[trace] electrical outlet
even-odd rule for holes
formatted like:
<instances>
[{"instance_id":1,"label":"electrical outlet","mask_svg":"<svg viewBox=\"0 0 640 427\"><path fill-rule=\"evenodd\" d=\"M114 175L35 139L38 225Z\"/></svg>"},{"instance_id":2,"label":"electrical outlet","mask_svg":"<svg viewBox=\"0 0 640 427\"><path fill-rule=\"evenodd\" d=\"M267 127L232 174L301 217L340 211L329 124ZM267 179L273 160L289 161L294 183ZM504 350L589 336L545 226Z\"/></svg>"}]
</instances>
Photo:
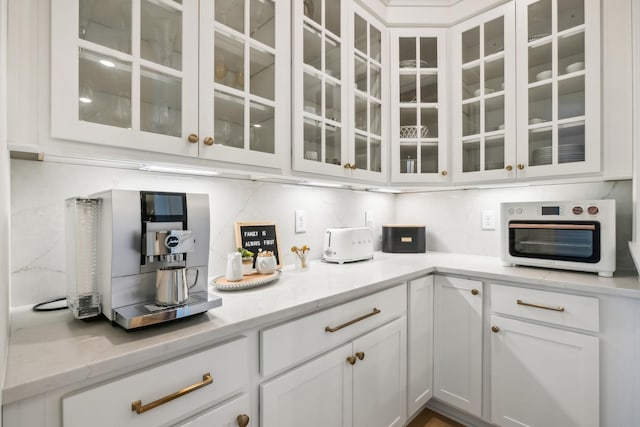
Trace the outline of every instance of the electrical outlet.
<instances>
[{"instance_id":1,"label":"electrical outlet","mask_svg":"<svg viewBox=\"0 0 640 427\"><path fill-rule=\"evenodd\" d=\"M307 227L306 212L305 210L295 210L295 233L304 233L307 231Z\"/></svg>"},{"instance_id":2,"label":"electrical outlet","mask_svg":"<svg viewBox=\"0 0 640 427\"><path fill-rule=\"evenodd\" d=\"M365 211L365 227L367 227L372 228L373 226L373 213L374 212L366 210L368 211Z\"/></svg>"},{"instance_id":3,"label":"electrical outlet","mask_svg":"<svg viewBox=\"0 0 640 427\"><path fill-rule=\"evenodd\" d=\"M494 210L484 210L482 212L481 225L481 229L486 230L495 230L496 226L496 215Z\"/></svg>"}]
</instances>

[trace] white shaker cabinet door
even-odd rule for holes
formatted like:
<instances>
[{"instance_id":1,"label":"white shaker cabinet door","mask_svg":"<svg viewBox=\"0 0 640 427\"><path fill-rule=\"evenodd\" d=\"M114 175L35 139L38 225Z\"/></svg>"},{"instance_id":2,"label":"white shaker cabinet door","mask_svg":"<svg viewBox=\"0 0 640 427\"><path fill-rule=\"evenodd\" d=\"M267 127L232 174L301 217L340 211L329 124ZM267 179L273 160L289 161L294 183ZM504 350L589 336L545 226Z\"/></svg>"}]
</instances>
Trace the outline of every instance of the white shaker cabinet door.
<instances>
[{"instance_id":1,"label":"white shaker cabinet door","mask_svg":"<svg viewBox=\"0 0 640 427\"><path fill-rule=\"evenodd\" d=\"M352 414L352 380L353 366L347 362L347 358L352 357L352 344L347 344L341 347L284 374L260 386L261 427L297 427L302 425L306 427L351 426Z\"/></svg>"},{"instance_id":2,"label":"white shaker cabinet door","mask_svg":"<svg viewBox=\"0 0 640 427\"><path fill-rule=\"evenodd\" d=\"M410 281L408 288L409 292L408 316L408 336L407 340L408 364L408 373L407 377L408 385L408 416L415 414L432 397L433 389L433 275Z\"/></svg>"},{"instance_id":3,"label":"white shaker cabinet door","mask_svg":"<svg viewBox=\"0 0 640 427\"><path fill-rule=\"evenodd\" d=\"M398 427L403 426L406 419L406 386L406 317L401 317L388 324L377 329L353 342L353 353L356 359L353 369L353 427Z\"/></svg>"},{"instance_id":4,"label":"white shaker cabinet door","mask_svg":"<svg viewBox=\"0 0 640 427\"><path fill-rule=\"evenodd\" d=\"M460 278L436 276L434 294L434 397L447 403L477 416L481 416L482 366L482 282Z\"/></svg>"},{"instance_id":5,"label":"white shaker cabinet door","mask_svg":"<svg viewBox=\"0 0 640 427\"><path fill-rule=\"evenodd\" d=\"M586 427L599 425L599 342L597 337L524 322L492 315L491 352L492 422L502 426L577 426Z\"/></svg>"}]
</instances>

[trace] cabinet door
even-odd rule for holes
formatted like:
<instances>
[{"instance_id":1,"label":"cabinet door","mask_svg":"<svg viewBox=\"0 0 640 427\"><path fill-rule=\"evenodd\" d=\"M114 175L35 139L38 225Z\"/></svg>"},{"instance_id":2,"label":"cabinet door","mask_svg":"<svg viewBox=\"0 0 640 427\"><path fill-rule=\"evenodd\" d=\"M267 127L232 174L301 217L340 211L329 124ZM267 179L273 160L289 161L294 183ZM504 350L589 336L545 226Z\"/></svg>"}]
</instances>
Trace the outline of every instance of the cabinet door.
<instances>
[{"instance_id":1,"label":"cabinet door","mask_svg":"<svg viewBox=\"0 0 640 427\"><path fill-rule=\"evenodd\" d=\"M392 33L392 51L390 63L392 72L391 96L392 104L391 129L392 152L391 159L392 182L445 182L449 181L448 166L448 145L446 113L447 108L446 95L447 82L445 30L407 29L394 29Z\"/></svg>"},{"instance_id":2,"label":"cabinet door","mask_svg":"<svg viewBox=\"0 0 640 427\"><path fill-rule=\"evenodd\" d=\"M457 26L452 29L453 47L454 80L452 90L454 178L456 182L511 179L515 177L516 141L516 122L515 109L516 105L515 54L515 15L514 2L510 2Z\"/></svg>"},{"instance_id":3,"label":"cabinet door","mask_svg":"<svg viewBox=\"0 0 640 427\"><path fill-rule=\"evenodd\" d=\"M353 366L346 360L354 354L350 343L290 371L260 386L261 427L296 427L302 425L310 427L342 426L346 427L352 425L352 384Z\"/></svg>"},{"instance_id":4,"label":"cabinet door","mask_svg":"<svg viewBox=\"0 0 640 427\"><path fill-rule=\"evenodd\" d=\"M353 342L353 353L356 359L353 369L353 427L401 427L406 419L406 317L402 317L390 323L377 329Z\"/></svg>"},{"instance_id":5,"label":"cabinet door","mask_svg":"<svg viewBox=\"0 0 640 427\"><path fill-rule=\"evenodd\" d=\"M518 144L517 151L518 177L532 177L593 172L600 171L600 0L528 0L517 2L517 52L523 54L518 57Z\"/></svg>"},{"instance_id":6,"label":"cabinet door","mask_svg":"<svg viewBox=\"0 0 640 427\"><path fill-rule=\"evenodd\" d=\"M198 155L198 144L189 142L189 135L198 131L198 65L197 2L156 1L144 0L137 1L121 0L106 2L91 0L54 0L51 5L52 21L51 88L51 128L53 137L130 148L186 155Z\"/></svg>"},{"instance_id":7,"label":"cabinet door","mask_svg":"<svg viewBox=\"0 0 640 427\"><path fill-rule=\"evenodd\" d=\"M599 343L597 337L561 330L492 315L491 358L492 422L504 426L599 426Z\"/></svg>"},{"instance_id":8,"label":"cabinet door","mask_svg":"<svg viewBox=\"0 0 640 427\"><path fill-rule=\"evenodd\" d=\"M185 427L248 427L257 426L257 423L252 423L248 414L250 413L250 400L248 394L243 395L193 418L180 426Z\"/></svg>"},{"instance_id":9,"label":"cabinet door","mask_svg":"<svg viewBox=\"0 0 640 427\"><path fill-rule=\"evenodd\" d=\"M482 366L482 282L459 278L436 276L434 294L434 397L477 416L481 416Z\"/></svg>"},{"instance_id":10,"label":"cabinet door","mask_svg":"<svg viewBox=\"0 0 640 427\"><path fill-rule=\"evenodd\" d=\"M290 75L288 58L290 38L289 26L290 3L282 0L201 0L200 15L200 74L199 84L200 156L206 158L260 166L282 167L285 160L286 142L290 137L289 129Z\"/></svg>"},{"instance_id":11,"label":"cabinet door","mask_svg":"<svg viewBox=\"0 0 640 427\"><path fill-rule=\"evenodd\" d=\"M408 385L408 416L415 414L432 397L433 389L433 275L410 281L408 287L409 296L408 301L408 341L407 345L408 359L408 373L407 377Z\"/></svg>"},{"instance_id":12,"label":"cabinet door","mask_svg":"<svg viewBox=\"0 0 640 427\"><path fill-rule=\"evenodd\" d=\"M349 27L349 0L305 0L293 2L293 22L292 26L293 50L292 54L293 70L293 169L343 177L349 163L347 147L348 133L346 126L348 122L348 100L346 86L348 81L347 52Z\"/></svg>"},{"instance_id":13,"label":"cabinet door","mask_svg":"<svg viewBox=\"0 0 640 427\"><path fill-rule=\"evenodd\" d=\"M387 70L382 64L388 59L388 49L387 32L385 26L357 5L353 3L352 26L353 39L349 67L352 78L350 93L351 98L350 105L351 132L349 152L349 170L346 175L355 178L383 182L387 180L387 167L388 139L382 137L388 135L388 108L382 107L388 103L388 86L382 83L388 81Z\"/></svg>"}]
</instances>

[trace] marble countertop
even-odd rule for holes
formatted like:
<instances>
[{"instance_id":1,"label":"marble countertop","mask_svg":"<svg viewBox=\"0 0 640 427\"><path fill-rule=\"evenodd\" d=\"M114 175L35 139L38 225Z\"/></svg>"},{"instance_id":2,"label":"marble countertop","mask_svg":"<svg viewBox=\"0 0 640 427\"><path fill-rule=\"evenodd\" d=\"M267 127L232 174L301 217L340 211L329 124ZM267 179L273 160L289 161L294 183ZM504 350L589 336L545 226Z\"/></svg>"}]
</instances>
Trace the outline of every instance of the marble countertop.
<instances>
[{"instance_id":1,"label":"marble countertop","mask_svg":"<svg viewBox=\"0 0 640 427\"><path fill-rule=\"evenodd\" d=\"M373 260L340 265L313 261L308 272L295 272L291 266L286 266L280 279L266 286L238 291L218 291L211 286L210 292L222 296L223 305L204 314L164 325L135 331L126 331L99 318L88 321L75 320L69 311L34 313L27 307L12 309L6 374L2 402L7 404L52 390L90 379L97 381L125 371L130 371L183 354L190 349L201 348L247 330L290 319L310 312L384 289L401 282L435 272L471 276L485 280L534 286L550 290L568 290L577 292L640 298L640 283L635 275L616 274L613 278L602 278L592 273L582 273L526 267L505 267L498 258L457 254L428 252L424 254L392 254L376 252Z\"/></svg>"}]
</instances>

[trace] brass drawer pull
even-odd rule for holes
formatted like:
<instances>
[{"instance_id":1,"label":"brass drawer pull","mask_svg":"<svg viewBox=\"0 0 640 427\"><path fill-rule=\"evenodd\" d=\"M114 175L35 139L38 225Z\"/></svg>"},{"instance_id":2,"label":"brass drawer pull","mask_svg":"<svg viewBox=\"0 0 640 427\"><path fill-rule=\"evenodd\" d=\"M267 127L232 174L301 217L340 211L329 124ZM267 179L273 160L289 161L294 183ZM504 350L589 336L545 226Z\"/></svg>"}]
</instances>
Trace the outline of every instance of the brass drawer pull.
<instances>
[{"instance_id":1,"label":"brass drawer pull","mask_svg":"<svg viewBox=\"0 0 640 427\"><path fill-rule=\"evenodd\" d=\"M555 307L551 307L533 304L524 302L524 301L518 299L516 304L520 305L537 308L549 310L553 311L564 312L565 308L562 306Z\"/></svg>"},{"instance_id":2,"label":"brass drawer pull","mask_svg":"<svg viewBox=\"0 0 640 427\"><path fill-rule=\"evenodd\" d=\"M359 317L350 321L335 327L326 326L325 329L326 332L330 332L332 333L358 322L367 318L375 315L381 313L381 310L375 308L374 307L372 312L365 315Z\"/></svg>"},{"instance_id":3,"label":"brass drawer pull","mask_svg":"<svg viewBox=\"0 0 640 427\"><path fill-rule=\"evenodd\" d=\"M177 398L187 394L212 383L213 379L210 373L207 373L202 376L202 381L184 388L176 392L161 398L145 405L142 405L141 399L131 403L131 410L136 412L137 414L141 414L149 410L153 409Z\"/></svg>"}]
</instances>

